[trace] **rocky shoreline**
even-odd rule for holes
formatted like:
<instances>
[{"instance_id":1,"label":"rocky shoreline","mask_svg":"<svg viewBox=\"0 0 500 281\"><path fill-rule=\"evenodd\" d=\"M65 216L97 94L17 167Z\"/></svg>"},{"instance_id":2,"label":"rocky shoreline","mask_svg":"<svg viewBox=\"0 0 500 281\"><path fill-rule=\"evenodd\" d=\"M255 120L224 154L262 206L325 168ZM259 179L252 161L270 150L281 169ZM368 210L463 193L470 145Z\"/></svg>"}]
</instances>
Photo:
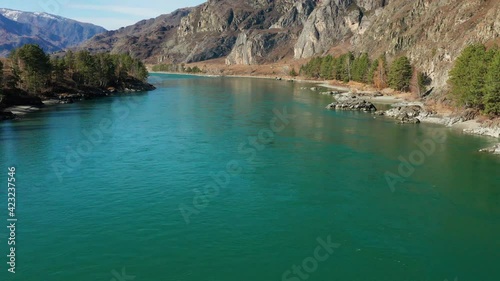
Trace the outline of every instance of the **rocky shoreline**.
<instances>
[{"instance_id":1,"label":"rocky shoreline","mask_svg":"<svg viewBox=\"0 0 500 281\"><path fill-rule=\"evenodd\" d=\"M41 98L28 95L24 93L20 95L16 93L16 98L9 100L4 99L0 105L0 121L13 120L19 119L23 116L30 113L38 111L42 108L59 104L71 104L80 101L97 98L111 96L119 94L149 91L156 89L152 84L135 82L125 85L119 89L112 87L106 89L94 88L88 88L79 90L69 89L64 93L52 93Z\"/></svg>"},{"instance_id":2,"label":"rocky shoreline","mask_svg":"<svg viewBox=\"0 0 500 281\"><path fill-rule=\"evenodd\" d=\"M339 86L329 84L328 81L308 80L287 76L282 76L281 79L276 79L276 75L266 74L259 75L245 74L234 74L214 75L203 73L199 74L186 74L191 75L207 77L222 77L255 78L287 81L291 81L299 83L309 83L318 85L313 87L302 87L302 89L312 91L324 95L329 95L335 98L343 97L346 100L354 97L373 104L376 108L376 104L389 105L393 108L386 111L370 110L367 111L379 116L384 116L396 119L397 123L404 124L410 124L429 123L442 125L460 130L464 133L491 137L496 138L500 138L500 119L496 122L480 122L478 113L471 110L466 110L460 113L450 114L428 110L424 103L420 102L411 102L402 97L384 94L377 91L363 91L355 93L356 90L347 85ZM366 105L345 103L342 99L330 104L326 107L331 110L335 109L342 110L359 110L363 111L367 106L371 108L370 104ZM328 91L321 91L322 88L331 89ZM180 73L167 73L169 74L182 74ZM165 73L167 72L156 72L159 73Z\"/></svg>"},{"instance_id":3,"label":"rocky shoreline","mask_svg":"<svg viewBox=\"0 0 500 281\"><path fill-rule=\"evenodd\" d=\"M391 109L382 111L378 111L375 104L378 97L383 97L378 93L364 94L360 96L351 92L347 93L342 93L331 91L318 93L325 95L331 95L336 101L325 107L330 110L349 110L370 112L378 116L384 116L395 119L398 124L419 124L420 122L438 124L461 130L465 133L491 137L500 138L500 122L487 122L489 121L478 122L479 112L469 109L457 114L453 114L443 115L431 110L428 110L424 103L420 102L396 101L391 104ZM492 147L479 150L495 154L500 154L500 143Z\"/></svg>"}]
</instances>

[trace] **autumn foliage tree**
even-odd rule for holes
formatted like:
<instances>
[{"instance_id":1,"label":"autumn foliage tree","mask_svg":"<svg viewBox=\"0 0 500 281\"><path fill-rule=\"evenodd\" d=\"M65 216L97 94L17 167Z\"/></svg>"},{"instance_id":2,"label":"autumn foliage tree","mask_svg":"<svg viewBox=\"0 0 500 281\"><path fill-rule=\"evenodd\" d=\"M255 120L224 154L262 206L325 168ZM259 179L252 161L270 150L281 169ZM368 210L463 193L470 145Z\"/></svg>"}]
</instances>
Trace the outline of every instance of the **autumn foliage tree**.
<instances>
[{"instance_id":1,"label":"autumn foliage tree","mask_svg":"<svg viewBox=\"0 0 500 281\"><path fill-rule=\"evenodd\" d=\"M387 61L385 55L381 55L374 63L370 71L370 75L372 78L372 82L375 87L379 89L383 89L387 87L388 86L387 67Z\"/></svg>"}]
</instances>

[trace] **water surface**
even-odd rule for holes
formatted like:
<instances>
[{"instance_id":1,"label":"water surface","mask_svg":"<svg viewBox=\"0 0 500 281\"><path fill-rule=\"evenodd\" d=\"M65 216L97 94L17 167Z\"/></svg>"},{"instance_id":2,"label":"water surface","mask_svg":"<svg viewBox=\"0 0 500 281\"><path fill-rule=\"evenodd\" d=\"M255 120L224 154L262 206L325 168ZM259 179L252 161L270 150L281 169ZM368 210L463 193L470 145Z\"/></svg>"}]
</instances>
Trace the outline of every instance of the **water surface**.
<instances>
[{"instance_id":1,"label":"water surface","mask_svg":"<svg viewBox=\"0 0 500 281\"><path fill-rule=\"evenodd\" d=\"M15 276L6 272L7 229L0 226L1 280L121 280L114 275L126 272L130 280L221 280L282 280L284 272L311 260L321 238L341 245L314 269L301 275L290 273L283 280L395 280L500 280L500 158L476 152L491 143L491 139L467 135L434 125L398 126L391 120L356 112L334 112L323 109L332 99L300 88L304 85L281 81L235 78L208 78L154 74L151 79L159 89L152 92L106 98L50 108L28 116L25 120L0 123L0 161L3 165L0 218L7 226L7 166L17 168L17 263ZM400 176L398 170L401 160L421 151L417 143L435 139L436 132L443 132L442 141L415 167L413 174L391 187L385 178L388 173ZM296 116L255 150L249 144L255 136L270 134L276 110ZM228 170L228 165L238 166L239 173L231 176L225 188L209 197L199 195L207 185L214 186L213 176ZM194 211L187 222L179 207Z\"/></svg>"}]
</instances>

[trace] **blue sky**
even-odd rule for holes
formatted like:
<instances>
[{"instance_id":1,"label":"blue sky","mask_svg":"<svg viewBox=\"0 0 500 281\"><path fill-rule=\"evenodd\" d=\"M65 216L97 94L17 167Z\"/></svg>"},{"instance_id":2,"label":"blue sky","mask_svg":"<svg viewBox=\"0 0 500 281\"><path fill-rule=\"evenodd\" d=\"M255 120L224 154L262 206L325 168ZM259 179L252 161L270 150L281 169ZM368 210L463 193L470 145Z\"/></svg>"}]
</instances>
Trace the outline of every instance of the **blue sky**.
<instances>
[{"instance_id":1,"label":"blue sky","mask_svg":"<svg viewBox=\"0 0 500 281\"><path fill-rule=\"evenodd\" d=\"M0 8L7 8L25 11L36 12L45 12L85 22L88 22L102 26L109 30L117 29L121 27L133 24L143 19L147 19L171 12L178 8L193 6L206 2L205 0L184 0L180 1L172 0L106 0L101 1L97 0L2 0L0 3Z\"/></svg>"}]
</instances>

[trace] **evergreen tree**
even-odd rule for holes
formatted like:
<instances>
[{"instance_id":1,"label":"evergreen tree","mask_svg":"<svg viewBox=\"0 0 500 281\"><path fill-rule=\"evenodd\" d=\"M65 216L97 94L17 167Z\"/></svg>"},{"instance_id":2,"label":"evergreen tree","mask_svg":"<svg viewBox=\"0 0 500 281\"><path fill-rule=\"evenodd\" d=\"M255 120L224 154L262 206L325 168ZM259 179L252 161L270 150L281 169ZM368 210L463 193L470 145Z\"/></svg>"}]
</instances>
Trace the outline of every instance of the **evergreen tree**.
<instances>
[{"instance_id":1,"label":"evergreen tree","mask_svg":"<svg viewBox=\"0 0 500 281\"><path fill-rule=\"evenodd\" d=\"M336 61L335 62L335 79L340 81L344 81L348 80L348 72L347 65L346 60L347 62L347 56L343 55L339 57L338 57Z\"/></svg>"},{"instance_id":2,"label":"evergreen tree","mask_svg":"<svg viewBox=\"0 0 500 281\"><path fill-rule=\"evenodd\" d=\"M494 49L494 54L489 65L488 70L485 81L485 94L484 99L485 113L489 114L493 114L500 115L500 52L498 49Z\"/></svg>"},{"instance_id":3,"label":"evergreen tree","mask_svg":"<svg viewBox=\"0 0 500 281\"><path fill-rule=\"evenodd\" d=\"M487 55L485 46L481 44L475 44L466 47L457 59L454 67L450 72L450 78L451 90L457 101L461 104L477 108L483 108L483 101L485 85L485 78L488 71L488 65L487 60L491 53Z\"/></svg>"},{"instance_id":4,"label":"evergreen tree","mask_svg":"<svg viewBox=\"0 0 500 281\"><path fill-rule=\"evenodd\" d=\"M343 81L347 83L348 82L352 80L352 69L354 58L354 56L352 52L348 52L350 53L345 54L344 62L345 64L344 69L345 67L345 72L344 74Z\"/></svg>"},{"instance_id":5,"label":"evergreen tree","mask_svg":"<svg viewBox=\"0 0 500 281\"><path fill-rule=\"evenodd\" d=\"M368 74L370 67L370 61L367 53L363 53L362 55L354 59L352 67L352 80L359 82L366 83L368 82Z\"/></svg>"},{"instance_id":6,"label":"evergreen tree","mask_svg":"<svg viewBox=\"0 0 500 281\"><path fill-rule=\"evenodd\" d=\"M320 77L324 79L329 80L333 78L333 57L330 55L329 55L322 59L322 61L320 69Z\"/></svg>"},{"instance_id":7,"label":"evergreen tree","mask_svg":"<svg viewBox=\"0 0 500 281\"><path fill-rule=\"evenodd\" d=\"M301 67L301 73L305 76L313 78L319 78L320 76L321 66L322 62L322 58L318 57L316 57L312 59L306 64Z\"/></svg>"},{"instance_id":8,"label":"evergreen tree","mask_svg":"<svg viewBox=\"0 0 500 281\"><path fill-rule=\"evenodd\" d=\"M32 93L39 93L49 80L51 72L51 66L49 57L37 44L27 44L11 52L10 59L12 59L14 75L18 75L20 79L20 87Z\"/></svg>"},{"instance_id":9,"label":"evergreen tree","mask_svg":"<svg viewBox=\"0 0 500 281\"><path fill-rule=\"evenodd\" d=\"M74 77L75 81L81 84L88 86L99 86L98 79L98 74L97 63L94 56L88 51L80 51L75 54L75 72Z\"/></svg>"},{"instance_id":10,"label":"evergreen tree","mask_svg":"<svg viewBox=\"0 0 500 281\"><path fill-rule=\"evenodd\" d=\"M100 87L105 87L109 85L115 79L114 74L115 76L115 66L112 59L111 55L106 53L101 53L96 55L95 56L95 66L97 73L97 82Z\"/></svg>"},{"instance_id":11,"label":"evergreen tree","mask_svg":"<svg viewBox=\"0 0 500 281\"><path fill-rule=\"evenodd\" d=\"M51 67L52 69L51 78L52 82L56 82L56 83L64 80L64 76L67 69L64 59L63 59L54 58L50 60Z\"/></svg>"},{"instance_id":12,"label":"evergreen tree","mask_svg":"<svg viewBox=\"0 0 500 281\"><path fill-rule=\"evenodd\" d=\"M413 72L411 64L407 57L404 56L397 59L392 63L388 74L388 78L389 86L394 89L401 91L405 91L409 90L411 78L412 78Z\"/></svg>"}]
</instances>

